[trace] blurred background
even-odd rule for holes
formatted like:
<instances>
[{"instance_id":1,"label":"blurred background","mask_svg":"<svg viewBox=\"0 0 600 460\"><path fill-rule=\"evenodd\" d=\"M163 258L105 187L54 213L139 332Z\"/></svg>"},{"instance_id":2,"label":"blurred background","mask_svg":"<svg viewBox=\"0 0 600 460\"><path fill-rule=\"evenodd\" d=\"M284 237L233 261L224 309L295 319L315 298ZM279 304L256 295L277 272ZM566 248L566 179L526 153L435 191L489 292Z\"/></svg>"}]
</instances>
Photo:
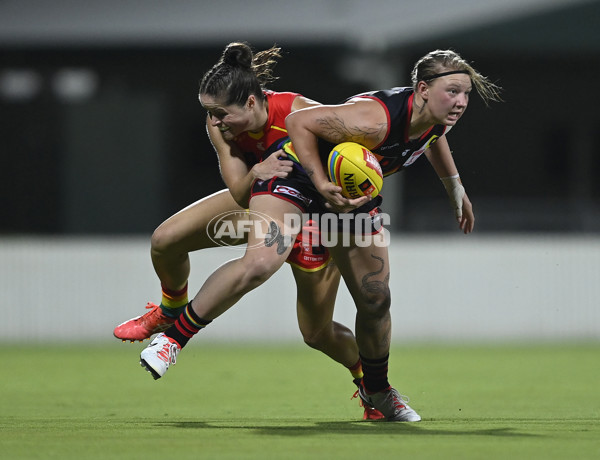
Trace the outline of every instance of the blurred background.
<instances>
[{"instance_id":1,"label":"blurred background","mask_svg":"<svg viewBox=\"0 0 600 460\"><path fill-rule=\"evenodd\" d=\"M3 207L0 223L0 286L5 297L0 333L5 339L110 338L113 326L141 312L146 300L159 301L160 290L149 260L149 237L156 226L179 209L223 187L215 154L204 131L204 112L197 99L198 80L217 61L229 41L248 41L257 51L278 44L285 54L274 71L279 78L269 89L295 91L324 103L336 103L357 92L410 84L410 72L417 59L434 48L452 48L503 89L504 102L486 106L474 96L466 114L448 138L477 215L476 234L465 238L457 232L442 186L425 159L386 181L383 207L392 217L393 292L398 305L396 336L411 339L600 339L598 304L600 265L600 91L600 2L596 0L501 0L483 3L472 0L384 0L224 1L105 0L98 2L23 0L2 0L0 4L0 192ZM231 311L216 337L265 336L265 313L271 322L267 328L273 338L298 340L293 312L295 288L286 267L283 281L269 282L261 295L244 299L238 313ZM218 264L242 253L214 249L196 256L190 286L193 293ZM285 305L274 318L272 305L263 305L265 289L284 289ZM352 302L341 293L339 313L348 325L353 323Z\"/></svg>"}]
</instances>

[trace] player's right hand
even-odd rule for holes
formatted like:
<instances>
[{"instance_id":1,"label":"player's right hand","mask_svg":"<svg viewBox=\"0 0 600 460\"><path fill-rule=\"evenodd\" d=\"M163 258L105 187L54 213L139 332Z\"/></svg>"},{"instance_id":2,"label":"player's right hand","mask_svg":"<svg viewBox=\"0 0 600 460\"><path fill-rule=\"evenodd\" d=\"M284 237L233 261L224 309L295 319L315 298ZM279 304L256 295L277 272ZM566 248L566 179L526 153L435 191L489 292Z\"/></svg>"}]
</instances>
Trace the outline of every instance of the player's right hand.
<instances>
[{"instance_id":1,"label":"player's right hand","mask_svg":"<svg viewBox=\"0 0 600 460\"><path fill-rule=\"evenodd\" d=\"M339 212L349 212L367 203L372 198L369 196L363 196L358 198L352 199L347 198L342 195L342 187L336 185L331 182L325 182L316 187L318 191L326 199L325 206L327 208Z\"/></svg>"}]
</instances>

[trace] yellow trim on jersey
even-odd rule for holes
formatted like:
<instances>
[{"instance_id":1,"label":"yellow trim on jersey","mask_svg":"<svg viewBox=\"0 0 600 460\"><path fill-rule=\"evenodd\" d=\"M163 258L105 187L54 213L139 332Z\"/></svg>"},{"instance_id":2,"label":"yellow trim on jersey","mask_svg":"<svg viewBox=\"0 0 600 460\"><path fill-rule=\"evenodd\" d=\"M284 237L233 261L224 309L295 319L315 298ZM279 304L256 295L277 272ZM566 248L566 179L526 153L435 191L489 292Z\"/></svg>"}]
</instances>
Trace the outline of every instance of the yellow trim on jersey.
<instances>
[{"instance_id":1,"label":"yellow trim on jersey","mask_svg":"<svg viewBox=\"0 0 600 460\"><path fill-rule=\"evenodd\" d=\"M252 138L252 139L257 140L263 137L264 136L264 132L262 131L255 133L251 131L247 131L247 135Z\"/></svg>"},{"instance_id":2,"label":"yellow trim on jersey","mask_svg":"<svg viewBox=\"0 0 600 460\"><path fill-rule=\"evenodd\" d=\"M327 267L332 260L332 256L330 255L326 261L321 265L317 267L313 268L306 268L299 265L288 260L286 260L287 263L297 268L302 271L310 273L319 271Z\"/></svg>"}]
</instances>

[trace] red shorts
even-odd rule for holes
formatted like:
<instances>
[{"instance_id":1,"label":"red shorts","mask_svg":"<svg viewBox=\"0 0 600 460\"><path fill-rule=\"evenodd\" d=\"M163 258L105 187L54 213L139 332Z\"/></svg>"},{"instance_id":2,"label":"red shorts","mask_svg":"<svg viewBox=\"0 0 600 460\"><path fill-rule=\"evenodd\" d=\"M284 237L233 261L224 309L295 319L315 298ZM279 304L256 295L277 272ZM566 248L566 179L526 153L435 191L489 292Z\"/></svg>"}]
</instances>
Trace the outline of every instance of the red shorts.
<instances>
[{"instance_id":1,"label":"red shorts","mask_svg":"<svg viewBox=\"0 0 600 460\"><path fill-rule=\"evenodd\" d=\"M292 265L304 271L311 272L320 270L326 267L330 260L331 256L327 248L320 245L313 246L312 242L310 239L311 232L306 233L300 232L297 237L294 243L293 248L286 261ZM305 225L310 226L314 224L310 219Z\"/></svg>"}]
</instances>

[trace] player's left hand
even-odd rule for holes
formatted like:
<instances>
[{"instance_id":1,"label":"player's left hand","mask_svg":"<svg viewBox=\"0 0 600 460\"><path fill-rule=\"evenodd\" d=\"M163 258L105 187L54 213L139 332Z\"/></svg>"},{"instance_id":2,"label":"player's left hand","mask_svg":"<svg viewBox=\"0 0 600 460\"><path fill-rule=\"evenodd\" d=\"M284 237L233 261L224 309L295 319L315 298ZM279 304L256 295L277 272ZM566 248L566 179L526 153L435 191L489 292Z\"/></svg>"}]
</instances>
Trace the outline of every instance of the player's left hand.
<instances>
[{"instance_id":1,"label":"player's left hand","mask_svg":"<svg viewBox=\"0 0 600 460\"><path fill-rule=\"evenodd\" d=\"M460 229L466 234L471 233L474 226L474 215L472 210L472 206L458 175L441 178L441 180L445 188L448 195L450 204L454 211Z\"/></svg>"},{"instance_id":2,"label":"player's left hand","mask_svg":"<svg viewBox=\"0 0 600 460\"><path fill-rule=\"evenodd\" d=\"M293 170L293 162L287 159L288 155L281 149L268 156L265 160L254 165L251 170L255 179L264 180L268 180L274 177L281 177L283 178L288 177L289 173Z\"/></svg>"},{"instance_id":3,"label":"player's left hand","mask_svg":"<svg viewBox=\"0 0 600 460\"><path fill-rule=\"evenodd\" d=\"M461 214L459 217L457 214L457 220L460 228L465 234L469 234L473 231L475 219L473 211L472 204L465 192L462 201Z\"/></svg>"}]
</instances>

